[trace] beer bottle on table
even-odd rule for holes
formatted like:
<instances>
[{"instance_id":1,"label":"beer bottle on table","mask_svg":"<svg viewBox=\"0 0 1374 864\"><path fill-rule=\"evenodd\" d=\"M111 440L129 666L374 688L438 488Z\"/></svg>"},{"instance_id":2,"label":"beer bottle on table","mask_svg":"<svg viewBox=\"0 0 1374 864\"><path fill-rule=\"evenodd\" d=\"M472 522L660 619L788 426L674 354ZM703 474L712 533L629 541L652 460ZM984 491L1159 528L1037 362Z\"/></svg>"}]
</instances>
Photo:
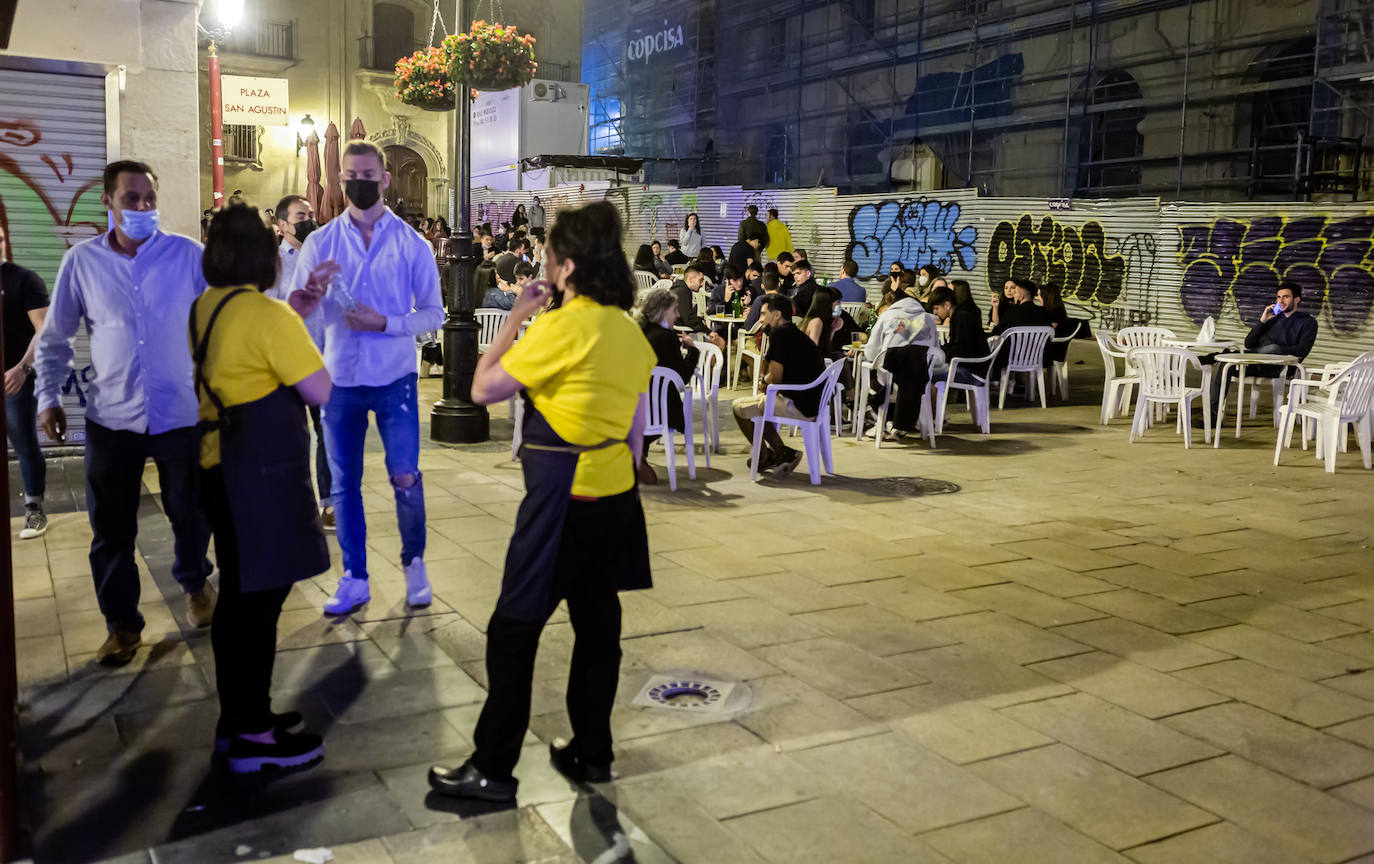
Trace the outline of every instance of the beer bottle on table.
<instances>
[{"instance_id":1,"label":"beer bottle on table","mask_svg":"<svg viewBox=\"0 0 1374 864\"><path fill-rule=\"evenodd\" d=\"M735 318L742 317L742 304L737 294L733 299L732 308L732 313Z\"/></svg>"}]
</instances>

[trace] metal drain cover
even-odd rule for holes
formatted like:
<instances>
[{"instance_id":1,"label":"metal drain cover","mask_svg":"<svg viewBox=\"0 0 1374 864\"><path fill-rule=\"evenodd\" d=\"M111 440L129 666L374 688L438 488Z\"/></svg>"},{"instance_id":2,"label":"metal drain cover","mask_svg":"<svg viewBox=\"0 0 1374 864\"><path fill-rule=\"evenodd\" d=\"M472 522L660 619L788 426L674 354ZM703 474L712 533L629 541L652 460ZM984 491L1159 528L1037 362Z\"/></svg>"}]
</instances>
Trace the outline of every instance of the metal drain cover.
<instances>
[{"instance_id":1,"label":"metal drain cover","mask_svg":"<svg viewBox=\"0 0 1374 864\"><path fill-rule=\"evenodd\" d=\"M680 710L701 713L717 713L725 710L739 686L735 683L693 675L674 675L658 674L651 677L631 703L638 707Z\"/></svg>"}]
</instances>

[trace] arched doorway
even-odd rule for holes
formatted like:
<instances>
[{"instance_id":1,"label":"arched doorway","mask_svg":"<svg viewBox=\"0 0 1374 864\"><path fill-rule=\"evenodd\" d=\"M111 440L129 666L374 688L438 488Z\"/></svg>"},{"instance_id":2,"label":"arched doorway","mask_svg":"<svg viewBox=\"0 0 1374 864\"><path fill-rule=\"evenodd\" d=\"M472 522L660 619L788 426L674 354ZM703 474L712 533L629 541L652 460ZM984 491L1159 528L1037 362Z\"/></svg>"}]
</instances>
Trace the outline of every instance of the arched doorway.
<instances>
[{"instance_id":1,"label":"arched doorway","mask_svg":"<svg viewBox=\"0 0 1374 864\"><path fill-rule=\"evenodd\" d=\"M1075 194L1088 197L1121 197L1139 194L1141 167L1137 160L1143 156L1143 135L1138 128L1146 113L1139 107L1130 107L1128 103L1141 101L1142 93L1135 79L1126 71L1112 70L1100 76L1088 94L1087 102L1089 106L1121 105L1107 110L1088 112L1080 129L1079 146L1079 175Z\"/></svg>"},{"instance_id":2,"label":"arched doorway","mask_svg":"<svg viewBox=\"0 0 1374 864\"><path fill-rule=\"evenodd\" d=\"M428 200L427 189L428 170L423 158L413 149L400 145L391 145L384 148L388 170L391 175L391 182L385 194L387 205L399 215L405 218L427 215Z\"/></svg>"}]
</instances>

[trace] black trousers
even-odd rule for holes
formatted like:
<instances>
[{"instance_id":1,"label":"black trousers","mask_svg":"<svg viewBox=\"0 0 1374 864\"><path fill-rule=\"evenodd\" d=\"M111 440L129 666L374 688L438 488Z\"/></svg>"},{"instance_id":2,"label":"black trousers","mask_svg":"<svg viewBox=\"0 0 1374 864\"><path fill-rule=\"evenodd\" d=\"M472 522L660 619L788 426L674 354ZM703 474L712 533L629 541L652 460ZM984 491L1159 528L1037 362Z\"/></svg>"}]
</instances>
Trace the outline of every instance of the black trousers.
<instances>
[{"instance_id":1,"label":"black trousers","mask_svg":"<svg viewBox=\"0 0 1374 864\"><path fill-rule=\"evenodd\" d=\"M321 410L319 406L309 406L308 410L313 428L316 446L316 457L315 461L317 489L317 495L322 505L328 506L332 500L332 480L328 462L325 440L321 424Z\"/></svg>"},{"instance_id":2,"label":"black trousers","mask_svg":"<svg viewBox=\"0 0 1374 864\"><path fill-rule=\"evenodd\" d=\"M897 390L895 401L893 423L896 428L906 431L918 430L921 401L929 382L929 375L927 363L928 347L912 345L888 349L884 361L884 369L892 374ZM877 397L881 401L881 390Z\"/></svg>"},{"instance_id":3,"label":"black trousers","mask_svg":"<svg viewBox=\"0 0 1374 864\"><path fill-rule=\"evenodd\" d=\"M155 435L108 429L87 419L85 452L87 502L93 537L89 557L99 607L110 630L141 632L145 622L139 610L140 583L134 555L143 468L150 457L157 466L163 506L174 534L173 576L188 593L200 591L212 568L206 557L210 531L198 505L199 433L191 426Z\"/></svg>"},{"instance_id":4,"label":"black trousers","mask_svg":"<svg viewBox=\"0 0 1374 864\"><path fill-rule=\"evenodd\" d=\"M273 728L269 694L276 649L277 622L291 586L252 592L242 592L236 536L221 466L202 472L202 505L214 535L216 555L220 570L220 591L212 624L211 636L221 713L219 728L225 736L261 733Z\"/></svg>"},{"instance_id":5,"label":"black trousers","mask_svg":"<svg viewBox=\"0 0 1374 864\"><path fill-rule=\"evenodd\" d=\"M552 603L565 598L575 635L566 703L574 737L571 745L585 762L608 765L613 759L610 719L617 689L620 660L621 609L616 590L616 573L605 565L598 548L604 541L606 525L597 516L596 502L571 501L562 534ZM544 623L519 621L495 613L487 630L486 663L489 691L474 733L473 764L486 776L502 780L511 778L529 721L535 657Z\"/></svg>"}]
</instances>

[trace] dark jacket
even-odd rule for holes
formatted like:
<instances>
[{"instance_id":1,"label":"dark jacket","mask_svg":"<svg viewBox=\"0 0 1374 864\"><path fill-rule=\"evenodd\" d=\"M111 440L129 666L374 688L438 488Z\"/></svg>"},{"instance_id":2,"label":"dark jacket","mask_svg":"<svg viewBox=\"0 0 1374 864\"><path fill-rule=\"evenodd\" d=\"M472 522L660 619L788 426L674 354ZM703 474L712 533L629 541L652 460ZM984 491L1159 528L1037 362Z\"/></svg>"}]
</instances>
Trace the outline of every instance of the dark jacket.
<instances>
[{"instance_id":1,"label":"dark jacket","mask_svg":"<svg viewBox=\"0 0 1374 864\"><path fill-rule=\"evenodd\" d=\"M798 314L804 315L808 313L816 291L818 287L814 277L796 286L792 296L794 307L798 310Z\"/></svg>"},{"instance_id":2,"label":"dark jacket","mask_svg":"<svg viewBox=\"0 0 1374 864\"><path fill-rule=\"evenodd\" d=\"M971 300L955 306L950 318L949 327L949 336L943 348L947 359L985 357L990 352L979 308Z\"/></svg>"},{"instance_id":3,"label":"dark jacket","mask_svg":"<svg viewBox=\"0 0 1374 864\"><path fill-rule=\"evenodd\" d=\"M994 329L994 333L999 335L1009 328L1016 327L1051 326L1051 317L1048 311L1033 301L1023 303L1011 304L1002 304L999 310L999 322Z\"/></svg>"},{"instance_id":4,"label":"dark jacket","mask_svg":"<svg viewBox=\"0 0 1374 864\"><path fill-rule=\"evenodd\" d=\"M679 374L684 382L690 386L693 373L697 365L700 350L694 345L687 347L685 357L677 331L665 328L657 324L650 324L643 327L643 333L656 354L656 365L671 369ZM670 387L668 393L668 413L670 425L676 430L684 432L685 428L682 399L676 388Z\"/></svg>"},{"instance_id":5,"label":"dark jacket","mask_svg":"<svg viewBox=\"0 0 1374 864\"><path fill-rule=\"evenodd\" d=\"M770 296L761 290L754 297L748 312L743 326L745 330L751 329L757 322L760 316L765 297ZM791 314L794 318L797 313L794 306Z\"/></svg>"},{"instance_id":6,"label":"dark jacket","mask_svg":"<svg viewBox=\"0 0 1374 864\"><path fill-rule=\"evenodd\" d=\"M693 260L678 249L672 249L664 256L664 260L671 265L686 265Z\"/></svg>"},{"instance_id":7,"label":"dark jacket","mask_svg":"<svg viewBox=\"0 0 1374 864\"><path fill-rule=\"evenodd\" d=\"M737 241L742 242L751 234L756 233L762 238L761 249L766 249L768 245L768 241L769 233L765 223L758 219L753 217L748 217L739 223L739 227Z\"/></svg>"},{"instance_id":8,"label":"dark jacket","mask_svg":"<svg viewBox=\"0 0 1374 864\"><path fill-rule=\"evenodd\" d=\"M699 315L695 306L693 292L682 279L674 282L670 290L672 291L677 303L679 314L679 322L681 326L689 327L696 332L708 332L708 324Z\"/></svg>"},{"instance_id":9,"label":"dark jacket","mask_svg":"<svg viewBox=\"0 0 1374 864\"><path fill-rule=\"evenodd\" d=\"M742 240L734 244L728 256L727 262L736 268L739 273L743 274L751 261L756 264L760 264L759 252L746 242Z\"/></svg>"},{"instance_id":10,"label":"dark jacket","mask_svg":"<svg viewBox=\"0 0 1374 864\"><path fill-rule=\"evenodd\" d=\"M1313 348L1318 330L1318 322L1314 317L1298 309L1290 315L1277 315L1266 322L1257 323L1245 337L1244 346L1249 351L1261 351L1265 353L1286 354L1305 359Z\"/></svg>"}]
</instances>

